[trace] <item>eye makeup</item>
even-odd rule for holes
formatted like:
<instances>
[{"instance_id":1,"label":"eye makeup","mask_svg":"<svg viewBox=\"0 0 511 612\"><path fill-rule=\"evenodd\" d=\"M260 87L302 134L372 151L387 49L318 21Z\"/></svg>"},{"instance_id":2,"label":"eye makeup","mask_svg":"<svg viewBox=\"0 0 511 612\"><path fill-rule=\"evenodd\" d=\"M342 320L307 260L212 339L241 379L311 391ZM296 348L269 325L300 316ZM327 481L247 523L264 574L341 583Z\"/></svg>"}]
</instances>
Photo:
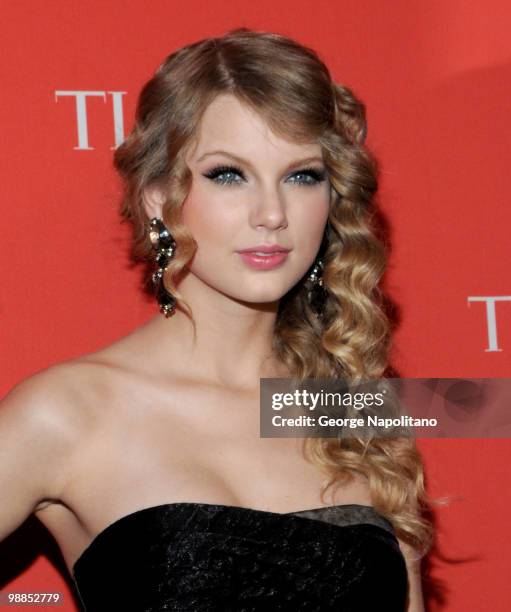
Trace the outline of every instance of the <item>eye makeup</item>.
<instances>
[{"instance_id":1,"label":"eye makeup","mask_svg":"<svg viewBox=\"0 0 511 612\"><path fill-rule=\"evenodd\" d=\"M246 180L246 176L240 166L232 165L218 165L202 175L217 184L230 186L238 184ZM292 173L289 178L293 178L299 176L303 176L306 180L291 181L297 185L311 187L323 182L326 178L326 172L320 169L311 167L305 167ZM236 175L242 180L233 180L225 177L229 175Z\"/></svg>"}]
</instances>

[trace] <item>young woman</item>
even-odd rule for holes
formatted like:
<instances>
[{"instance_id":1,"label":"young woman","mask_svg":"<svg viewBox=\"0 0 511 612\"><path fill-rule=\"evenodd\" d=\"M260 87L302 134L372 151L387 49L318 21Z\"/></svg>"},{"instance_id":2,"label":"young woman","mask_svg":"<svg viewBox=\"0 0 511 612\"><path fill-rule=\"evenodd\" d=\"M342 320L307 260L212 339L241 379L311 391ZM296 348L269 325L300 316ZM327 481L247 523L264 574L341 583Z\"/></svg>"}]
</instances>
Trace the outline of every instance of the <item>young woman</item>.
<instances>
[{"instance_id":1,"label":"young woman","mask_svg":"<svg viewBox=\"0 0 511 612\"><path fill-rule=\"evenodd\" d=\"M412 439L260 438L259 378L379 378L387 373L390 330L378 287L387 256L373 224L378 164L365 147L365 107L348 88L332 81L329 71L314 51L280 35L240 29L183 47L166 59L140 93L133 130L114 154L114 164L126 183L121 216L133 225L133 258L150 264L148 286L154 285L161 313L109 347L51 367L19 383L1 403L0 493L9 503L0 506L0 537L6 537L34 512L57 540L86 610L388 610L423 611L419 562L432 544L432 526L422 515L427 503L421 460Z\"/></svg>"}]
</instances>

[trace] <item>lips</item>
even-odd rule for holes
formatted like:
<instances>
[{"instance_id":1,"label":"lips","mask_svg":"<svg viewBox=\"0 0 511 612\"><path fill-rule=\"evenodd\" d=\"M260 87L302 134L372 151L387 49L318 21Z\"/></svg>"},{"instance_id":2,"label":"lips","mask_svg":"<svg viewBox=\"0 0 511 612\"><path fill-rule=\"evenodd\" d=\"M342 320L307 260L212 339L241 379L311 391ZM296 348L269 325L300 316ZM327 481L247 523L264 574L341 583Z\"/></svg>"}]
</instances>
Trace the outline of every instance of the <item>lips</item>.
<instances>
[{"instance_id":1,"label":"lips","mask_svg":"<svg viewBox=\"0 0 511 612\"><path fill-rule=\"evenodd\" d=\"M277 253L286 253L291 250L280 245L276 244L274 245L259 245L236 251L239 253L252 253L264 256L265 255Z\"/></svg>"},{"instance_id":2,"label":"lips","mask_svg":"<svg viewBox=\"0 0 511 612\"><path fill-rule=\"evenodd\" d=\"M288 254L287 250L283 251L275 251L267 252L249 251L239 252L242 259L247 266L253 269L260 270L269 270L277 267L283 264L287 258Z\"/></svg>"},{"instance_id":3,"label":"lips","mask_svg":"<svg viewBox=\"0 0 511 612\"><path fill-rule=\"evenodd\" d=\"M288 251L270 251L266 252L262 251L241 251L241 253L252 254L260 256L269 256L274 255L280 253L285 253Z\"/></svg>"}]
</instances>

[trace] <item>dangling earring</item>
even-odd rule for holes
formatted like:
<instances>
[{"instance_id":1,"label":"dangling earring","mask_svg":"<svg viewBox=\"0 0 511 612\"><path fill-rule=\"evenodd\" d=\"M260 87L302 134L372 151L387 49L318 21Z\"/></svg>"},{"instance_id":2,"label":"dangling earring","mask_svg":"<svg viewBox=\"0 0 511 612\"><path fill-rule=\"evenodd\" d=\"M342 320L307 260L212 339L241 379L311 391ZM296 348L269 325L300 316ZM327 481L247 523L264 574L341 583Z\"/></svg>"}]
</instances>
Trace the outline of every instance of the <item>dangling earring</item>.
<instances>
[{"instance_id":1,"label":"dangling earring","mask_svg":"<svg viewBox=\"0 0 511 612\"><path fill-rule=\"evenodd\" d=\"M154 249L156 252L156 262L158 266L158 270L152 274L152 282L156 289L156 295L161 313L167 318L174 314L176 301L174 297L168 292L164 285L164 274L169 262L174 255L176 244L172 236L160 217L155 217L150 220L149 229L149 237Z\"/></svg>"},{"instance_id":2,"label":"dangling earring","mask_svg":"<svg viewBox=\"0 0 511 612\"><path fill-rule=\"evenodd\" d=\"M323 267L324 267L323 262L321 258L317 258L310 273L309 274L307 279L310 283L315 284L316 283L323 287L323 281L322 277Z\"/></svg>"},{"instance_id":3,"label":"dangling earring","mask_svg":"<svg viewBox=\"0 0 511 612\"><path fill-rule=\"evenodd\" d=\"M322 258L318 257L314 263L311 270L306 279L307 293L307 298L312 308L317 314L321 314L324 299L326 294L325 287L324 289L322 274L323 274L324 264Z\"/></svg>"}]
</instances>

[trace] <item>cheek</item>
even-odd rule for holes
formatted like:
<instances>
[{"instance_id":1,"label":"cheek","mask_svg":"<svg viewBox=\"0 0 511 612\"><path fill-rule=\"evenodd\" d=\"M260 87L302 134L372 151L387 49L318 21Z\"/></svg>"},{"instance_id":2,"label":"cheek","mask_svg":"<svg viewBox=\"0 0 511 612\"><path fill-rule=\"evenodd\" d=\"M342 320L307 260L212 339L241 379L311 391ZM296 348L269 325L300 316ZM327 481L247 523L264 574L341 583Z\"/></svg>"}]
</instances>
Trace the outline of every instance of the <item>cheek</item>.
<instances>
[{"instance_id":1,"label":"cheek","mask_svg":"<svg viewBox=\"0 0 511 612\"><path fill-rule=\"evenodd\" d=\"M182 220L184 224L198 243L199 250L205 246L223 245L228 246L233 239L237 225L235 212L218 198L213 195L201 193L197 190L190 193L183 204L182 213Z\"/></svg>"},{"instance_id":2,"label":"cheek","mask_svg":"<svg viewBox=\"0 0 511 612\"><path fill-rule=\"evenodd\" d=\"M329 200L323 196L319 196L313 200L308 201L306 206L299 206L294 209L294 224L297 229L297 234L300 234L300 240L304 246L306 245L310 248L316 248L321 240L329 214Z\"/></svg>"}]
</instances>

